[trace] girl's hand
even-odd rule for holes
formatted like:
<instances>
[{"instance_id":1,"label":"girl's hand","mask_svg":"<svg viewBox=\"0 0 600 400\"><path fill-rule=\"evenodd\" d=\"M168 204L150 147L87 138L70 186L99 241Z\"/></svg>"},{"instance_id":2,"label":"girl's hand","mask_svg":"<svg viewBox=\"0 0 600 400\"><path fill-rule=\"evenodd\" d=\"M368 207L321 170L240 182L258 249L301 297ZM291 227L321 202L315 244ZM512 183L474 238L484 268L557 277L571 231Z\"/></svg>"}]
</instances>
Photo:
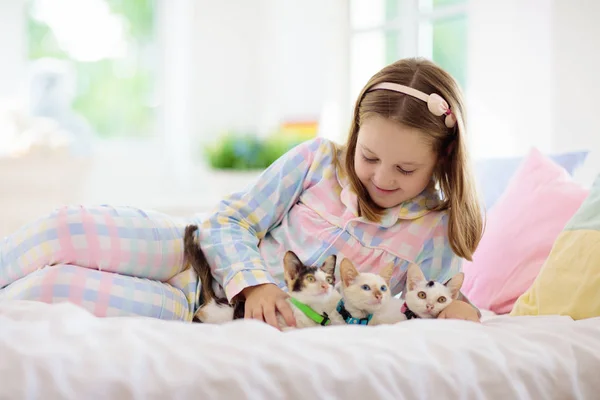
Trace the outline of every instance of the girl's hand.
<instances>
[{"instance_id":1,"label":"girl's hand","mask_svg":"<svg viewBox=\"0 0 600 400\"><path fill-rule=\"evenodd\" d=\"M290 296L277 286L273 284L263 284L245 288L241 293L245 299L245 319L254 319L265 322L274 327L280 329L276 316L276 312L279 312L283 317L287 325L291 327L295 327L295 320L292 309L286 298Z\"/></svg>"},{"instance_id":2,"label":"girl's hand","mask_svg":"<svg viewBox=\"0 0 600 400\"><path fill-rule=\"evenodd\" d=\"M477 309L468 303L459 300L455 300L448 305L438 316L438 318L451 319L458 319L476 322L480 322L479 315Z\"/></svg>"}]
</instances>

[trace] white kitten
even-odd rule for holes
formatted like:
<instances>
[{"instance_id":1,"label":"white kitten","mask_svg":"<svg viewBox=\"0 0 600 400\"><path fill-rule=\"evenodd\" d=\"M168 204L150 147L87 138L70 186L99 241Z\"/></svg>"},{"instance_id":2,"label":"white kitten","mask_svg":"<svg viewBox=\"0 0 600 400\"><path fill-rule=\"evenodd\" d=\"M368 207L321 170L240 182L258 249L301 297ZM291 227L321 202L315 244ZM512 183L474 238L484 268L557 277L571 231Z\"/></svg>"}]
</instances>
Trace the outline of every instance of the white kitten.
<instances>
[{"instance_id":1,"label":"white kitten","mask_svg":"<svg viewBox=\"0 0 600 400\"><path fill-rule=\"evenodd\" d=\"M340 271L341 281L340 290L342 297L341 301L337 305L334 313L330 314L333 324L356 324L369 325L373 314L383 307L391 299L389 285L394 265L390 265L382 270L379 275L372 273L360 273L348 259L343 259L340 265Z\"/></svg>"},{"instance_id":2,"label":"white kitten","mask_svg":"<svg viewBox=\"0 0 600 400\"><path fill-rule=\"evenodd\" d=\"M464 279L464 275L461 271L444 284L432 281L427 281L420 268L415 264L410 264L407 273L407 283L405 299L401 299L393 298L386 306L374 314L372 322L373 325L384 324L392 324L414 318L436 318L452 301L457 299Z\"/></svg>"}]
</instances>

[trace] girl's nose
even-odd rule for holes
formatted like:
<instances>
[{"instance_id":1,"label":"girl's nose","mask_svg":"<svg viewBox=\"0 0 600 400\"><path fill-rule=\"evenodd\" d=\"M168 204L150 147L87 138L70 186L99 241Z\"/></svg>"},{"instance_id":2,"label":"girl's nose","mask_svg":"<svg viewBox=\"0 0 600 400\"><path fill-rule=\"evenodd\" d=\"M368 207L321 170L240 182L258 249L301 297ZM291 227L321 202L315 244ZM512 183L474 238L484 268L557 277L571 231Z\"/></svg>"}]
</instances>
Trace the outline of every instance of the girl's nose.
<instances>
[{"instance_id":1,"label":"girl's nose","mask_svg":"<svg viewBox=\"0 0 600 400\"><path fill-rule=\"evenodd\" d=\"M379 188L384 189L393 189L395 184L395 180L391 173L389 173L385 168L379 167L375 174L373 181Z\"/></svg>"}]
</instances>

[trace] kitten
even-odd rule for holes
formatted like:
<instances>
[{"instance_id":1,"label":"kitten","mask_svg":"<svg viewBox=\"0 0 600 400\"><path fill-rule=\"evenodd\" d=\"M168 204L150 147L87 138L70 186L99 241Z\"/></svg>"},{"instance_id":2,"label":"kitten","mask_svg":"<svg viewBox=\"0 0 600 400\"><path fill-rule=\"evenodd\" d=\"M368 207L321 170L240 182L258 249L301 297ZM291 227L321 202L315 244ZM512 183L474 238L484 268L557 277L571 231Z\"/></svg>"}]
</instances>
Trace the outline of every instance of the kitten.
<instances>
[{"instance_id":1,"label":"kitten","mask_svg":"<svg viewBox=\"0 0 600 400\"><path fill-rule=\"evenodd\" d=\"M341 296L334 288L335 280L336 255L331 255L325 260L321 267L305 266L294 253L288 250L284 257L284 276L291 298L287 300L290 302L296 323L296 328L301 328L331 324L330 315ZM277 317L280 327L286 327L286 323L279 313ZM309 313L316 316L317 321L306 314L304 305L310 307Z\"/></svg>"},{"instance_id":2,"label":"kitten","mask_svg":"<svg viewBox=\"0 0 600 400\"><path fill-rule=\"evenodd\" d=\"M196 313L193 320L207 323L221 323L244 317L244 303L239 301L231 305L227 299L223 290L215 281L205 255L200 246L196 243L195 234L198 228L196 225L189 225L185 227L184 238L184 252L187 259L198 276L201 286L201 294L203 301L203 306Z\"/></svg>"},{"instance_id":3,"label":"kitten","mask_svg":"<svg viewBox=\"0 0 600 400\"><path fill-rule=\"evenodd\" d=\"M336 255L330 255L319 268L304 265L292 251L287 251L284 257L284 276L291 297L288 299L296 320L296 328L302 328L320 325L327 325L331 323L327 312L333 307L332 303L339 299L339 294L333 289L335 282ZM240 301L231 306L224 295L217 295L213 289L214 281L210 268L204 254L194 238L197 225L186 226L184 237L184 244L186 255L192 266L200 278L204 303L196 313L195 318L200 322L217 324L227 322L244 317L244 302ZM282 316L277 315L280 327L285 330L290 329L286 324Z\"/></svg>"},{"instance_id":4,"label":"kitten","mask_svg":"<svg viewBox=\"0 0 600 400\"><path fill-rule=\"evenodd\" d=\"M389 265L382 270L379 275L372 273L360 273L348 259L344 258L340 265L340 274L341 278L340 291L342 298L338 303L336 307L336 312L331 316L333 324L352 324L369 325L373 315L388 303L391 297L389 288L389 284L393 270L393 265Z\"/></svg>"},{"instance_id":5,"label":"kitten","mask_svg":"<svg viewBox=\"0 0 600 400\"><path fill-rule=\"evenodd\" d=\"M387 305L374 315L372 325L385 324L392 324L414 318L436 318L452 301L457 299L464 279L464 275L461 271L444 284L427 280L418 265L414 264L410 264L407 273L407 284L406 288L405 299L393 298Z\"/></svg>"}]
</instances>

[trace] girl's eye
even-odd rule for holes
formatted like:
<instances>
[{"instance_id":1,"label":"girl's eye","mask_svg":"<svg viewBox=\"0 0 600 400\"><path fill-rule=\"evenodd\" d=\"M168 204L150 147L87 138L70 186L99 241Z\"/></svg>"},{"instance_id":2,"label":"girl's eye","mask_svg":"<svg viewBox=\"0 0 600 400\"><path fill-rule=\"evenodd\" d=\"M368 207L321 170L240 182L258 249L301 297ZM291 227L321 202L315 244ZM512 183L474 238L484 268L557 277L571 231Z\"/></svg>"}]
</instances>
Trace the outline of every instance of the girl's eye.
<instances>
[{"instance_id":1,"label":"girl's eye","mask_svg":"<svg viewBox=\"0 0 600 400\"><path fill-rule=\"evenodd\" d=\"M418 291L418 297L421 299L426 299L426 297L427 297L425 292L424 291L420 291L419 293Z\"/></svg>"},{"instance_id":2,"label":"girl's eye","mask_svg":"<svg viewBox=\"0 0 600 400\"><path fill-rule=\"evenodd\" d=\"M310 283L316 282L315 281L315 277L311 275L307 275L305 279Z\"/></svg>"},{"instance_id":3,"label":"girl's eye","mask_svg":"<svg viewBox=\"0 0 600 400\"><path fill-rule=\"evenodd\" d=\"M439 297L437 301L440 303L445 303L446 301L446 297L442 296L440 297Z\"/></svg>"},{"instance_id":4,"label":"girl's eye","mask_svg":"<svg viewBox=\"0 0 600 400\"><path fill-rule=\"evenodd\" d=\"M410 175L414 173L415 171L416 170L409 171L405 170L400 167L397 167L397 170L401 173L405 175Z\"/></svg>"},{"instance_id":5,"label":"girl's eye","mask_svg":"<svg viewBox=\"0 0 600 400\"><path fill-rule=\"evenodd\" d=\"M362 289L366 291L370 290L370 289L369 285L365 284L361 286Z\"/></svg>"},{"instance_id":6,"label":"girl's eye","mask_svg":"<svg viewBox=\"0 0 600 400\"><path fill-rule=\"evenodd\" d=\"M387 290L387 286L386 285L382 285L380 289L383 293L384 292Z\"/></svg>"},{"instance_id":7,"label":"girl's eye","mask_svg":"<svg viewBox=\"0 0 600 400\"><path fill-rule=\"evenodd\" d=\"M376 158L369 158L363 155L364 162L365 161L369 163L375 163L379 160Z\"/></svg>"}]
</instances>

